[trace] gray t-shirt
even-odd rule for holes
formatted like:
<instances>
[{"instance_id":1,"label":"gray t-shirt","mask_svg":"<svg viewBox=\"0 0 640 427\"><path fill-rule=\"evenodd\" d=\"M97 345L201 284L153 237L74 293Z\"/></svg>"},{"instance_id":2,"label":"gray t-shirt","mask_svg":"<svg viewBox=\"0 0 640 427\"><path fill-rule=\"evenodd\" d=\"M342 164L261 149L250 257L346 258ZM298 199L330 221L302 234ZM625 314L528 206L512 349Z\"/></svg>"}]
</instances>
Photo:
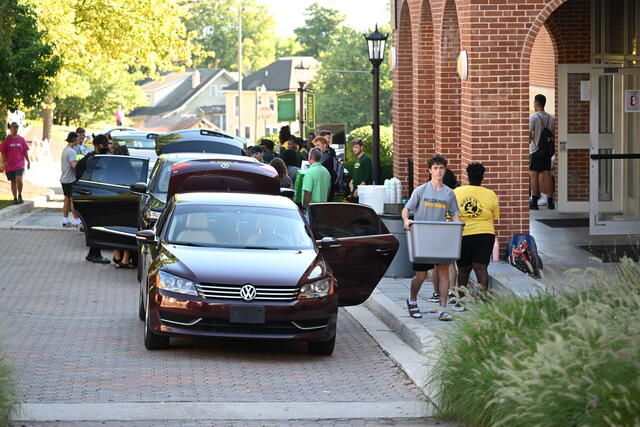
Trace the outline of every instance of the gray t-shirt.
<instances>
[{"instance_id":1,"label":"gray t-shirt","mask_svg":"<svg viewBox=\"0 0 640 427\"><path fill-rule=\"evenodd\" d=\"M406 206L414 215L414 220L419 221L445 221L447 212L451 216L458 214L459 210L457 200L454 192L448 187L443 185L443 189L436 191L433 187L430 181L414 190Z\"/></svg>"},{"instance_id":2,"label":"gray t-shirt","mask_svg":"<svg viewBox=\"0 0 640 427\"><path fill-rule=\"evenodd\" d=\"M63 150L61 158L61 170L62 172L60 180L61 183L66 184L72 183L76 181L75 170L71 165L70 162L76 162L76 154L77 154L73 148L67 145Z\"/></svg>"},{"instance_id":3,"label":"gray t-shirt","mask_svg":"<svg viewBox=\"0 0 640 427\"><path fill-rule=\"evenodd\" d=\"M530 116L529 121L530 137L530 141L529 154L533 154L537 150L540 137L545 126L551 130L551 132L555 132L555 121L553 116L546 112L542 111L534 114Z\"/></svg>"}]
</instances>

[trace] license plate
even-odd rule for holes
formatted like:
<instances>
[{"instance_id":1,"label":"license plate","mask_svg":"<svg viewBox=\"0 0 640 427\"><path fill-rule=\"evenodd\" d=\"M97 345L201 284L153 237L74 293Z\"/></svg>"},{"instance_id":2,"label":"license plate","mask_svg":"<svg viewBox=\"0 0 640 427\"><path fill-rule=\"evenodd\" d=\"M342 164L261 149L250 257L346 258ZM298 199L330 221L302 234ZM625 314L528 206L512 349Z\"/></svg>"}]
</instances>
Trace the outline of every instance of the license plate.
<instances>
[{"instance_id":1,"label":"license plate","mask_svg":"<svg viewBox=\"0 0 640 427\"><path fill-rule=\"evenodd\" d=\"M230 317L230 322L233 323L258 324L265 324L265 306L231 306Z\"/></svg>"}]
</instances>

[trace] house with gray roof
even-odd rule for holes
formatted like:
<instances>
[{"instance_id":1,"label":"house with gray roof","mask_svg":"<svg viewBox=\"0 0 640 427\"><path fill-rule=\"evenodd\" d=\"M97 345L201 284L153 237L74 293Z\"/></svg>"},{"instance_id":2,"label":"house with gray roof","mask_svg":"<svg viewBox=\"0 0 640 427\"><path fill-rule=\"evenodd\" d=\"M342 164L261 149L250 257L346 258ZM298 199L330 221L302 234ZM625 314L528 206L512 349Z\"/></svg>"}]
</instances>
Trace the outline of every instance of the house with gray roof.
<instances>
[{"instance_id":1,"label":"house with gray roof","mask_svg":"<svg viewBox=\"0 0 640 427\"><path fill-rule=\"evenodd\" d=\"M226 130L226 109L225 96L223 89L236 81L235 75L223 69L205 69L201 68L177 72L162 73L159 79L155 80L149 79L139 82L149 101L149 105L136 108L128 116L134 120L143 121L183 117L204 119L222 130Z\"/></svg>"}]
</instances>

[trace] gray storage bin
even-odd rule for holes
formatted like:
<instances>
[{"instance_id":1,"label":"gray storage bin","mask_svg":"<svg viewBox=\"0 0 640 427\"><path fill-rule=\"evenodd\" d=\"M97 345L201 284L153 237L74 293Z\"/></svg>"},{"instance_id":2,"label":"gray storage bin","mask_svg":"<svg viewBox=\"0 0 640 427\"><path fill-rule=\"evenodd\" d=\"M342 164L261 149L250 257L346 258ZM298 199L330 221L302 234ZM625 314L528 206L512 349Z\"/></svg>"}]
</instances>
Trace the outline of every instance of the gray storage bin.
<instances>
[{"instance_id":1,"label":"gray storage bin","mask_svg":"<svg viewBox=\"0 0 640 427\"><path fill-rule=\"evenodd\" d=\"M464 226L463 222L416 221L413 221L407 234L408 248L410 261L414 263L439 264L449 264L460 258L462 230Z\"/></svg>"}]
</instances>

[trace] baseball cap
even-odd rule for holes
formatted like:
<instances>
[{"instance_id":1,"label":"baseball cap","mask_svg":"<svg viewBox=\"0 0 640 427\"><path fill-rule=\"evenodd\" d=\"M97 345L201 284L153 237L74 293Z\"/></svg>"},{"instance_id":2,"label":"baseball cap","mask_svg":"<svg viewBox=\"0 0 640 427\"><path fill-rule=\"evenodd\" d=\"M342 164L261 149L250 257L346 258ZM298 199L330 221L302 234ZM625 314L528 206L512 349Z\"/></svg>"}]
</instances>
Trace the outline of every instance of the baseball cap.
<instances>
[{"instance_id":1,"label":"baseball cap","mask_svg":"<svg viewBox=\"0 0 640 427\"><path fill-rule=\"evenodd\" d=\"M75 139L79 136L76 132L69 132L67 137L65 141L68 142L70 142Z\"/></svg>"}]
</instances>

